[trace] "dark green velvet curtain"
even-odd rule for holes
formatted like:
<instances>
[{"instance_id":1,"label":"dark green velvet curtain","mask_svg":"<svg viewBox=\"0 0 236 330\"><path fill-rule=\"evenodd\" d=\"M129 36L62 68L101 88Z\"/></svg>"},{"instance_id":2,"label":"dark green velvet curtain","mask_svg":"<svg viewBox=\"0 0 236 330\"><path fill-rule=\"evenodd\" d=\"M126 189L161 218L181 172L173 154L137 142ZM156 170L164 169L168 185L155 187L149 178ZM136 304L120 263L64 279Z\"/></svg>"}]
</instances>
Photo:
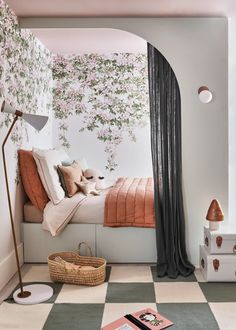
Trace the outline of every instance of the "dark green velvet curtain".
<instances>
[{"instance_id":1,"label":"dark green velvet curtain","mask_svg":"<svg viewBox=\"0 0 236 330\"><path fill-rule=\"evenodd\" d=\"M179 275L188 276L194 271L194 266L189 262L186 251L185 236L185 222L183 205L182 186L181 124L181 106L180 93L178 83L172 68L162 54L152 45L148 44L149 95L150 99L151 146L152 150L153 173L154 179L156 231L157 247L157 276L167 276L171 278L175 278Z\"/></svg>"}]
</instances>

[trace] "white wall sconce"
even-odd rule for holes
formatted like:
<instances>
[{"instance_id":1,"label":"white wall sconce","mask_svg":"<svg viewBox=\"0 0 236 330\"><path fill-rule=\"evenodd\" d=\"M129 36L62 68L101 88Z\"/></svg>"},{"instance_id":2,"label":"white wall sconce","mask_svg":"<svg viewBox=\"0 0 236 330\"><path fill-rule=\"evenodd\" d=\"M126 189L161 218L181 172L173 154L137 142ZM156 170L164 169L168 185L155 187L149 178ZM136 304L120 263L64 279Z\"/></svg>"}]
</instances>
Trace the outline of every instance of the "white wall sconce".
<instances>
[{"instance_id":1,"label":"white wall sconce","mask_svg":"<svg viewBox=\"0 0 236 330\"><path fill-rule=\"evenodd\" d=\"M203 103L209 103L211 102L213 97L212 93L207 86L201 86L198 90L198 94L199 100Z\"/></svg>"}]
</instances>

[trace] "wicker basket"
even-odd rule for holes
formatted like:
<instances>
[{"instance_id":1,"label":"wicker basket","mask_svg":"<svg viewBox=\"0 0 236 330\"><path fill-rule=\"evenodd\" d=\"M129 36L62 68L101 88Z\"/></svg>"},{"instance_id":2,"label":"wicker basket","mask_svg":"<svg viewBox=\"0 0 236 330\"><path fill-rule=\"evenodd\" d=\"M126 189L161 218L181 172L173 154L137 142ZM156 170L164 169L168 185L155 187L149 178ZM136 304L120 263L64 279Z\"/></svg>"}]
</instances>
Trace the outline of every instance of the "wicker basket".
<instances>
[{"instance_id":1,"label":"wicker basket","mask_svg":"<svg viewBox=\"0 0 236 330\"><path fill-rule=\"evenodd\" d=\"M102 258L95 257L89 256L91 257L80 256L79 252L81 245L86 243L83 242L79 244L78 252L61 252L52 254L48 256L48 263L50 276L52 281L73 284L93 286L101 284L105 281L106 269L106 260ZM55 261L55 257L60 257L64 260L68 262L72 263L76 265L87 266L91 266L95 267L94 269L84 270L79 268L75 269L67 269L61 262ZM91 250L89 246L88 247L91 255Z\"/></svg>"}]
</instances>

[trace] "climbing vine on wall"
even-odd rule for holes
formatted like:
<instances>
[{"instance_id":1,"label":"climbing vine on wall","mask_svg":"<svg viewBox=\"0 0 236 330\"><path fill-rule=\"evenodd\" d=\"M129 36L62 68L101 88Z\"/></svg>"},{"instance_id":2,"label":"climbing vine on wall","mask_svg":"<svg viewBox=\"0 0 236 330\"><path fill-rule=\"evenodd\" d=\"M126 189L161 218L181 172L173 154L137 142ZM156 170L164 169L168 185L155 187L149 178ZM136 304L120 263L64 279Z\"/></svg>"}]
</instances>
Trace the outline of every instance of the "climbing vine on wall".
<instances>
[{"instance_id":1,"label":"climbing vine on wall","mask_svg":"<svg viewBox=\"0 0 236 330\"><path fill-rule=\"evenodd\" d=\"M67 56L55 56L53 62L54 94L53 106L55 118L59 120L59 138L63 147L70 148L70 143L66 135L68 128L67 119L72 116L80 116L82 121L82 127L78 130L81 132L86 130L95 133L98 140L104 144L104 150L107 156L107 163L106 168L111 171L115 169L118 165L115 158L118 145L121 143L126 132L132 141L136 140L134 130L136 128L144 127L147 123L149 119L147 58L146 54L118 53L104 55L90 54Z\"/></svg>"}]
</instances>

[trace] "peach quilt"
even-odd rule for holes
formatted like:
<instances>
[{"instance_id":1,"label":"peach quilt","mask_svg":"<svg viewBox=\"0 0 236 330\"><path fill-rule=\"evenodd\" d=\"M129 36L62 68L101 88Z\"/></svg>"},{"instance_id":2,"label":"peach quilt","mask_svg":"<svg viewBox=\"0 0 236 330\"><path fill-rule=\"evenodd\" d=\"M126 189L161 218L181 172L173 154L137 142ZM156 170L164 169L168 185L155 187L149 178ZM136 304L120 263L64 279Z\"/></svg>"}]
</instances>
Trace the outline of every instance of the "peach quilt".
<instances>
[{"instance_id":1,"label":"peach quilt","mask_svg":"<svg viewBox=\"0 0 236 330\"><path fill-rule=\"evenodd\" d=\"M105 206L104 226L117 227L123 226L125 227L129 226L138 227L155 227L154 214L154 187L152 178L119 178L116 183L109 191L106 197Z\"/></svg>"}]
</instances>

